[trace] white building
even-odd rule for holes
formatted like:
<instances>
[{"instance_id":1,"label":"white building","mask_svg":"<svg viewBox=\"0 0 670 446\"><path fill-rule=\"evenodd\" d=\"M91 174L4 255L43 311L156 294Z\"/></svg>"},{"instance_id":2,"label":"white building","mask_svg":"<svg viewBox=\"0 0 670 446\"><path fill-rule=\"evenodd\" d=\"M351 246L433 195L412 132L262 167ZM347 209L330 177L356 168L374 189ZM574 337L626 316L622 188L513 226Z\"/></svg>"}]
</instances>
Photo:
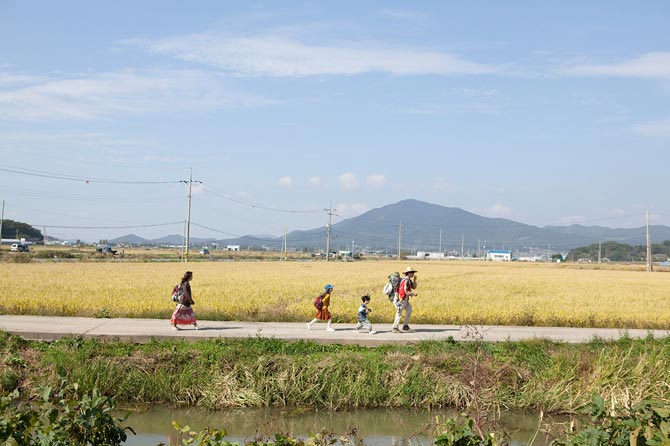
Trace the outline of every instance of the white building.
<instances>
[{"instance_id":1,"label":"white building","mask_svg":"<svg viewBox=\"0 0 670 446\"><path fill-rule=\"evenodd\" d=\"M511 250L488 250L487 253L487 260L498 261L511 261Z\"/></svg>"},{"instance_id":2,"label":"white building","mask_svg":"<svg viewBox=\"0 0 670 446\"><path fill-rule=\"evenodd\" d=\"M226 250L229 251L240 251L240 245L227 245Z\"/></svg>"}]
</instances>

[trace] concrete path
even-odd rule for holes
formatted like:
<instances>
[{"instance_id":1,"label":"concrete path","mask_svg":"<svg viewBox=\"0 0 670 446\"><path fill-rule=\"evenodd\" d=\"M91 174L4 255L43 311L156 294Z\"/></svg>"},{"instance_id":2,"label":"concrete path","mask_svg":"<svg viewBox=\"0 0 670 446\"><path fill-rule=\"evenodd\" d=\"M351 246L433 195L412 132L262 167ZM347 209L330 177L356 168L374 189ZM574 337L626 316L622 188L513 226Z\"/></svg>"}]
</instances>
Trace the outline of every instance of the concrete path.
<instances>
[{"instance_id":1,"label":"concrete path","mask_svg":"<svg viewBox=\"0 0 670 446\"><path fill-rule=\"evenodd\" d=\"M176 339L192 341L203 339L260 337L280 339L290 341L307 340L325 344L355 344L367 346L375 346L385 344L406 344L426 340L442 340L451 337L457 341L470 341L482 338L486 341L498 341L540 338L571 343L588 342L595 337L603 339L617 339L625 335L635 338L641 338L651 334L655 337L664 337L670 335L668 330L639 330L542 327L488 326L413 325L414 333L393 334L389 324L374 324L377 334L359 333L354 330L354 324L333 324L334 332L326 332L326 323L315 323L309 331L304 323L241 322L231 321L199 321L200 329L196 330L190 326L174 331L167 320L151 319L110 319L0 315L0 329L34 340L55 340L65 336L80 336L87 338L111 339L141 343L145 343L153 339L165 340Z\"/></svg>"}]
</instances>

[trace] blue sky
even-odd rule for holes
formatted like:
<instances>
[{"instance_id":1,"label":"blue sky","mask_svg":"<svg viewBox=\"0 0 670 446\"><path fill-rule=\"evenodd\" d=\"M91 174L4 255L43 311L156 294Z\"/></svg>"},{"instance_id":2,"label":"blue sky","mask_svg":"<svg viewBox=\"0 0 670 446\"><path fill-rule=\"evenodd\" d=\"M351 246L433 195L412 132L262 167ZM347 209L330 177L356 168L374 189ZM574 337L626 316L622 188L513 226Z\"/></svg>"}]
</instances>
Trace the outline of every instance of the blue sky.
<instances>
[{"instance_id":1,"label":"blue sky","mask_svg":"<svg viewBox=\"0 0 670 446\"><path fill-rule=\"evenodd\" d=\"M47 227L48 235L93 240L133 233L150 238L181 232L181 225L139 227L184 221L186 209L185 179L193 168L194 186L191 235L196 237L275 233L324 226L330 201L337 210L335 222L408 197L540 226L573 224L633 227L644 225L644 212L651 211L653 224L670 224L667 195L670 140L670 3L663 1L629 2L619 1L324 2L0 1L0 170L0 198L6 202L5 217Z\"/></svg>"}]
</instances>

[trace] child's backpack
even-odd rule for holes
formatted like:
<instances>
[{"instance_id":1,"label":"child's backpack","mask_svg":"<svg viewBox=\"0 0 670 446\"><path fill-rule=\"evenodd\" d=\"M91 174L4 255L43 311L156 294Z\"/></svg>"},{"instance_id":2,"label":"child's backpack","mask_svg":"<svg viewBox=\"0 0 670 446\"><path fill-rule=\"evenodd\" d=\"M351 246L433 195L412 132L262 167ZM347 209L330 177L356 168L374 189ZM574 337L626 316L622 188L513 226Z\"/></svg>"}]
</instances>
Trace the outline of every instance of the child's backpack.
<instances>
[{"instance_id":1,"label":"child's backpack","mask_svg":"<svg viewBox=\"0 0 670 446\"><path fill-rule=\"evenodd\" d=\"M323 307L323 295L319 295L315 298L314 302L314 306L317 310L321 310Z\"/></svg>"},{"instance_id":2,"label":"child's backpack","mask_svg":"<svg viewBox=\"0 0 670 446\"><path fill-rule=\"evenodd\" d=\"M388 281L385 285L383 289L383 294L387 296L392 303L394 299L394 296L397 292L401 280L398 272L394 272L388 276Z\"/></svg>"},{"instance_id":3,"label":"child's backpack","mask_svg":"<svg viewBox=\"0 0 670 446\"><path fill-rule=\"evenodd\" d=\"M173 302L178 303L180 302L180 299L183 293L183 288L180 284L176 284L178 285L175 285L172 291L172 295L171 298Z\"/></svg>"}]
</instances>

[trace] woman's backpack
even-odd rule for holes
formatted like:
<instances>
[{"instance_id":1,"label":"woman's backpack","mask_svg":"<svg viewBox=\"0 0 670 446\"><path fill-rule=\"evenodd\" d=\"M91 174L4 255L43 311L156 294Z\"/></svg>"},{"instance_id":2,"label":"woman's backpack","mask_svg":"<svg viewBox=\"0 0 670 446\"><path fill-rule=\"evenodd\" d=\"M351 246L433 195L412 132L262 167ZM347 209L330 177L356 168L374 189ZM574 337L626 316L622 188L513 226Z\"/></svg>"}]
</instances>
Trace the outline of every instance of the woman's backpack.
<instances>
[{"instance_id":1,"label":"woman's backpack","mask_svg":"<svg viewBox=\"0 0 670 446\"><path fill-rule=\"evenodd\" d=\"M176 285L175 286L172 291L172 295L171 298L174 303L179 303L181 297L183 293L183 288L181 284L181 283Z\"/></svg>"},{"instance_id":2,"label":"woman's backpack","mask_svg":"<svg viewBox=\"0 0 670 446\"><path fill-rule=\"evenodd\" d=\"M323 307L323 295L319 295L315 298L314 302L314 306L317 310L321 310Z\"/></svg>"}]
</instances>

